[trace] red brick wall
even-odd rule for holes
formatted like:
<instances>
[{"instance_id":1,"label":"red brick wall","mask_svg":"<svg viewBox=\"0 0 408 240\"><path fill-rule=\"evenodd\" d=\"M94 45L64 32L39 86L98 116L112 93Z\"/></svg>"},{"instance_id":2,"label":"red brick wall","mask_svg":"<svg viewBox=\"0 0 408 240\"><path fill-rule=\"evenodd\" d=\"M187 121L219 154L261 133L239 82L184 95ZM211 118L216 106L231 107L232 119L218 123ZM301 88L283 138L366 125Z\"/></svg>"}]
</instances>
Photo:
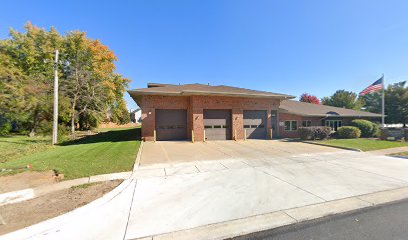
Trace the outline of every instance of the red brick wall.
<instances>
[{"instance_id":1,"label":"red brick wall","mask_svg":"<svg viewBox=\"0 0 408 240\"><path fill-rule=\"evenodd\" d=\"M280 122L281 123L283 124L285 120L296 120L297 122L297 126L300 127L302 126L302 121L305 120L310 120L313 127L314 126L321 126L321 119L323 118L313 117L304 117L299 115L295 115L286 113L279 112L278 116L279 122L279 137L286 138L296 138L300 137L298 131L285 131L284 126L281 126Z\"/></svg>"},{"instance_id":2,"label":"red brick wall","mask_svg":"<svg viewBox=\"0 0 408 240\"><path fill-rule=\"evenodd\" d=\"M142 121L142 139L146 141L154 141L155 119L155 109L187 109L187 115L190 116L190 110L189 106L190 101L189 97L179 97L159 96L155 96L143 96L141 103L141 107L142 113L141 117ZM190 126L191 121L188 121L188 136L191 137L191 125Z\"/></svg>"},{"instance_id":3,"label":"red brick wall","mask_svg":"<svg viewBox=\"0 0 408 240\"><path fill-rule=\"evenodd\" d=\"M172 97L166 96L150 96L143 96L141 103L142 115L142 138L147 141L151 141L154 137L155 121L155 109L187 109L188 121L188 137L191 138L191 130L194 130L194 137L196 141L204 141L203 109L232 109L232 135L236 134L237 141L244 138L243 119L243 110L266 110L268 114L267 124L268 132L269 133L271 126L271 110L277 110L279 104L279 100L259 98L226 97L216 96L202 96L180 97L176 96Z\"/></svg>"},{"instance_id":4,"label":"red brick wall","mask_svg":"<svg viewBox=\"0 0 408 240\"><path fill-rule=\"evenodd\" d=\"M314 126L322 126L322 117L306 117L298 115L291 114L279 112L278 115L279 123L283 124L285 120L294 120L298 121L298 127L302 127L302 121L305 120L310 120L313 127ZM284 126L279 126L279 137L286 138L296 138L300 137L298 131L286 131L284 130ZM346 126L350 125L351 121L357 118L348 117L345 117L341 118L337 118L342 121L342 126Z\"/></svg>"}]
</instances>

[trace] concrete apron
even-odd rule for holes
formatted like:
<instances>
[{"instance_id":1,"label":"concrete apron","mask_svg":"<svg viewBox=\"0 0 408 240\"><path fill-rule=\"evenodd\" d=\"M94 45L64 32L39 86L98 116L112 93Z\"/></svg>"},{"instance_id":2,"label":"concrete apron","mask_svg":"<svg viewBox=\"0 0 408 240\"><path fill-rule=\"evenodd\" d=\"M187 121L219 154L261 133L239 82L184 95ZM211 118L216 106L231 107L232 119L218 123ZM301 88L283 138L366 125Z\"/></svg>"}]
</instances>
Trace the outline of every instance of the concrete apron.
<instances>
[{"instance_id":1,"label":"concrete apron","mask_svg":"<svg viewBox=\"0 0 408 240\"><path fill-rule=\"evenodd\" d=\"M173 232L139 238L135 239L142 240L159 240L176 239L181 240L185 239L206 240L216 240L227 239L235 237L247 235L253 233L260 232L299 223L322 218L333 215L349 213L360 210L388 203L399 201L408 198L408 188L403 188L364 195L355 197L337 200L285 210L229 221Z\"/></svg>"},{"instance_id":2,"label":"concrete apron","mask_svg":"<svg viewBox=\"0 0 408 240\"><path fill-rule=\"evenodd\" d=\"M367 207L408 197L408 175L408 160L357 152L341 151L321 154L314 153L292 155L288 158L257 156L252 159L229 159L217 161L201 161L178 164L165 164L141 167L134 176L138 179L127 229L125 239L151 238L156 239L222 239L281 226L319 217Z\"/></svg>"}]
</instances>

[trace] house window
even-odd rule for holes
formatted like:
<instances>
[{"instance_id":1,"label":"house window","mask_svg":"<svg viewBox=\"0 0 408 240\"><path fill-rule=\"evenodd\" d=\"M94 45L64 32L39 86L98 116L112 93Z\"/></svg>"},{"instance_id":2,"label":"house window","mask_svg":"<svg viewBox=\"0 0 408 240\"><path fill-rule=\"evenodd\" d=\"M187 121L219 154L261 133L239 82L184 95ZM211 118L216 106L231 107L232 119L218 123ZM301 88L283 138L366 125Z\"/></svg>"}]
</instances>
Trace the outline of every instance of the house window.
<instances>
[{"instance_id":1,"label":"house window","mask_svg":"<svg viewBox=\"0 0 408 240\"><path fill-rule=\"evenodd\" d=\"M334 131L337 131L339 127L343 126L342 125L342 121L340 120L326 120L325 122L325 126L327 126L331 128L333 132Z\"/></svg>"},{"instance_id":2,"label":"house window","mask_svg":"<svg viewBox=\"0 0 408 240\"><path fill-rule=\"evenodd\" d=\"M311 120L303 120L302 123L302 127L310 127L311 125Z\"/></svg>"},{"instance_id":3,"label":"house window","mask_svg":"<svg viewBox=\"0 0 408 240\"><path fill-rule=\"evenodd\" d=\"M297 129L297 121L291 120L287 121L284 122L284 127L285 131L296 131Z\"/></svg>"}]
</instances>

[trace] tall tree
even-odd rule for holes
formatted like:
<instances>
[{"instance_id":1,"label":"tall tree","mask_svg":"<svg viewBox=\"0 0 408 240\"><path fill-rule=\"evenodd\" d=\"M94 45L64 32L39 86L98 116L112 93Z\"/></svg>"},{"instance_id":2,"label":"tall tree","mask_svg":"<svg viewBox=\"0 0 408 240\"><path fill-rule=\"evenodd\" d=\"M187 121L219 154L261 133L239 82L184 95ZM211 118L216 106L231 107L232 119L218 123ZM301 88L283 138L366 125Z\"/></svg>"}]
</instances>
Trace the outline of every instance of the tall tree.
<instances>
[{"instance_id":1,"label":"tall tree","mask_svg":"<svg viewBox=\"0 0 408 240\"><path fill-rule=\"evenodd\" d=\"M365 95L360 97L360 101L362 101L364 106L364 110L375 113L377 113L381 114L382 108L382 93L380 92L377 92L368 94Z\"/></svg>"},{"instance_id":2,"label":"tall tree","mask_svg":"<svg viewBox=\"0 0 408 240\"><path fill-rule=\"evenodd\" d=\"M62 38L53 27L49 32L34 26L30 23L25 25L26 33L21 33L14 30L10 30L11 39L4 41L3 45L8 56L12 58L15 65L25 77L19 78L18 83L24 93L24 105L18 111L23 112L29 116L26 123L31 136L35 134L42 121L48 121L51 116L51 103L52 97L50 93L52 86L53 65L52 61L53 52L60 44Z\"/></svg>"},{"instance_id":3,"label":"tall tree","mask_svg":"<svg viewBox=\"0 0 408 240\"><path fill-rule=\"evenodd\" d=\"M337 90L332 96L328 97L324 97L321 101L323 105L327 105L336 107L340 107L350 109L360 110L363 105L362 101L358 99L357 94L353 92L344 90Z\"/></svg>"},{"instance_id":4,"label":"tall tree","mask_svg":"<svg viewBox=\"0 0 408 240\"><path fill-rule=\"evenodd\" d=\"M109 110L111 114L111 120L114 122L123 124L126 123L130 122L130 115L126 107L126 102L124 101L124 97L125 87L127 87L130 80L123 77L115 73L114 78L115 89L114 92L114 98L109 101Z\"/></svg>"},{"instance_id":5,"label":"tall tree","mask_svg":"<svg viewBox=\"0 0 408 240\"><path fill-rule=\"evenodd\" d=\"M303 93L300 97L300 102L304 102L316 104L320 104L320 101L316 96L308 94L309 93Z\"/></svg>"},{"instance_id":6,"label":"tall tree","mask_svg":"<svg viewBox=\"0 0 408 240\"><path fill-rule=\"evenodd\" d=\"M70 100L70 121L71 133L74 134L76 121L78 117L78 103L86 90L87 82L89 79L92 71L91 66L92 59L90 51L88 47L88 41L84 33L76 31L68 33L65 39L64 46L62 53L62 58L65 63L63 70L64 77L61 83L61 87L66 96L68 96Z\"/></svg>"},{"instance_id":7,"label":"tall tree","mask_svg":"<svg viewBox=\"0 0 408 240\"><path fill-rule=\"evenodd\" d=\"M386 120L387 123L395 123L397 124L402 123L405 127L408 122L408 88L405 81L389 85L385 93L385 114L387 115Z\"/></svg>"},{"instance_id":8,"label":"tall tree","mask_svg":"<svg viewBox=\"0 0 408 240\"><path fill-rule=\"evenodd\" d=\"M29 117L26 113L27 113L27 107L30 103L26 99L27 90L23 83L26 81L26 77L22 71L18 68L16 62L7 52L8 44L10 44L10 41L2 41L0 44L0 110L0 117L4 117L10 121L19 122L26 122Z\"/></svg>"},{"instance_id":9,"label":"tall tree","mask_svg":"<svg viewBox=\"0 0 408 240\"><path fill-rule=\"evenodd\" d=\"M106 46L101 43L97 40L91 40L86 37L85 33L76 31L67 34L65 43L64 60L66 64L64 71L65 80L63 86L64 91L71 100L70 116L71 120L71 133L75 133L75 125L79 122L81 128L86 128L93 126L104 118L103 114L108 108L115 112L122 112L125 108L127 113L126 105L122 104L123 100L123 94L129 80L125 79L115 72L115 65L114 63L117 59L113 52ZM112 120L120 120L116 118Z\"/></svg>"},{"instance_id":10,"label":"tall tree","mask_svg":"<svg viewBox=\"0 0 408 240\"><path fill-rule=\"evenodd\" d=\"M72 133L79 122L81 128L93 127L103 120L107 110L115 114L112 120L123 123L127 121L127 111L123 96L129 80L116 73L115 63L117 59L113 52L99 41L87 38L84 32L74 31L62 36L53 28L49 31L34 26L28 22L25 26L25 32L10 30L10 39L0 40L0 98L1 102L0 115L10 120L21 123L21 127L29 131L33 135L39 130L50 130L52 115L53 60L55 48L60 51L60 61L58 65L60 71L59 122L63 124L70 124Z\"/></svg>"}]
</instances>

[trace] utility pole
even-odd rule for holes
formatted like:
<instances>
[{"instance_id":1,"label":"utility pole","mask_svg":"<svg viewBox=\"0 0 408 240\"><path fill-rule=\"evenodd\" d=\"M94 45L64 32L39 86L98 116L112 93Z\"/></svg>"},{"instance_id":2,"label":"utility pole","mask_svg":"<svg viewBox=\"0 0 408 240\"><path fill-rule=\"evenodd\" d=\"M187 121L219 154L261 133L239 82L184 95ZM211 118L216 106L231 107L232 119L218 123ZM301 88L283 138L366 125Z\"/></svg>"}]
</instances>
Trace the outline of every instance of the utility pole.
<instances>
[{"instance_id":1,"label":"utility pole","mask_svg":"<svg viewBox=\"0 0 408 240\"><path fill-rule=\"evenodd\" d=\"M52 141L52 145L54 145L57 143L58 139L57 140L58 126L58 60L59 52L57 49L55 52L55 56L54 75L54 92L53 111L53 130Z\"/></svg>"}]
</instances>

